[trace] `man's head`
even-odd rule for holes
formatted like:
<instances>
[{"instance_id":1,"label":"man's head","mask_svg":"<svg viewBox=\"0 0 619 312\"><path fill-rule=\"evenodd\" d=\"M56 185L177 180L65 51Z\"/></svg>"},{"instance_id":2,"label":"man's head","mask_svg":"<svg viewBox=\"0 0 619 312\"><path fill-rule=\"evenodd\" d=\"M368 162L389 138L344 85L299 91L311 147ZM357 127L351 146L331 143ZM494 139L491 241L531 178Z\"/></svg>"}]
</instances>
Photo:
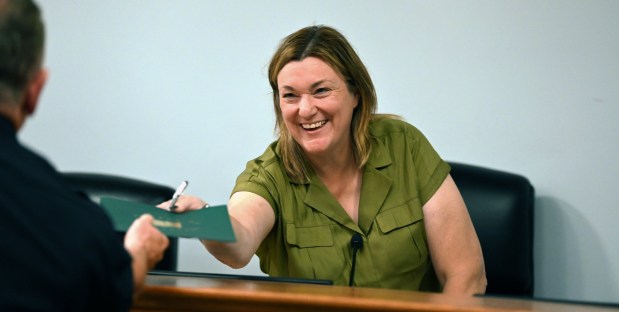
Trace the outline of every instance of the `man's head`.
<instances>
[{"instance_id":1,"label":"man's head","mask_svg":"<svg viewBox=\"0 0 619 312\"><path fill-rule=\"evenodd\" d=\"M44 40L44 28L39 8L30 0L0 0L0 114L7 116L14 122L16 128L20 128L26 117L34 112L38 98L48 74L41 67L43 58Z\"/></svg>"}]
</instances>

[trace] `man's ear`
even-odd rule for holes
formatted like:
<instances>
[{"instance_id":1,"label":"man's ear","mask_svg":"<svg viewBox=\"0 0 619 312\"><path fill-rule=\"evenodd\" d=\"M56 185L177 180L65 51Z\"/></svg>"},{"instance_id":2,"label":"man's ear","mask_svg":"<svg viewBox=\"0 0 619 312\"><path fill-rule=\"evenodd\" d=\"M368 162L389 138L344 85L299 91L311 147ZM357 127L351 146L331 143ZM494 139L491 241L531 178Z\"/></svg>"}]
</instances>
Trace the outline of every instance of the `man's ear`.
<instances>
[{"instance_id":1,"label":"man's ear","mask_svg":"<svg viewBox=\"0 0 619 312\"><path fill-rule=\"evenodd\" d=\"M35 111L37 107L38 101L48 77L48 71L42 68L36 73L26 89L26 93L24 97L24 104L23 109L27 115L32 115Z\"/></svg>"}]
</instances>

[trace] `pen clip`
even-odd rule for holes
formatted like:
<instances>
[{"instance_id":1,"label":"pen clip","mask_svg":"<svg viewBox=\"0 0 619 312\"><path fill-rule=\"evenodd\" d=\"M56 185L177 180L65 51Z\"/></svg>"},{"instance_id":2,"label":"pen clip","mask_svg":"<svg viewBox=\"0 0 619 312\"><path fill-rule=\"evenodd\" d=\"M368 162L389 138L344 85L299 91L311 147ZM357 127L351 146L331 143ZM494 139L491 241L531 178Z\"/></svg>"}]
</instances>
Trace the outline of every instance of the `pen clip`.
<instances>
[{"instance_id":1,"label":"pen clip","mask_svg":"<svg viewBox=\"0 0 619 312\"><path fill-rule=\"evenodd\" d=\"M181 196L188 185L188 181L184 180L186 181L182 181L181 183L174 193L169 205L168 209L170 210L174 210L178 207L176 207L176 203L179 197Z\"/></svg>"}]
</instances>

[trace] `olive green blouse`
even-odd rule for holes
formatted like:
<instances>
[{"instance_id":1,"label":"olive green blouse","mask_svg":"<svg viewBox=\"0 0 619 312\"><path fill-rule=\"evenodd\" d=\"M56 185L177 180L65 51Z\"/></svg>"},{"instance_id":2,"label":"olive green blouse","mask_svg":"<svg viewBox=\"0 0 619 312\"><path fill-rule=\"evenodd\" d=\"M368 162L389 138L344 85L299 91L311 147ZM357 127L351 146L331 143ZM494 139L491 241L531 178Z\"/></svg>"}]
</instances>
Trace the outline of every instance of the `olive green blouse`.
<instances>
[{"instance_id":1,"label":"olive green blouse","mask_svg":"<svg viewBox=\"0 0 619 312\"><path fill-rule=\"evenodd\" d=\"M348 285L352 262L351 236L355 233L362 235L363 245L357 253L354 285L359 286L428 291L441 291L429 256L422 207L435 193L449 173L450 166L441 159L422 133L412 125L398 119L379 119L370 123L370 131L372 138L372 153L363 171L358 223L356 225L316 175L312 175L307 183L298 183L290 180L286 174L279 153L278 141L272 143L260 157L248 162L245 171L239 175L233 192L248 191L259 195L268 201L274 210L276 218L274 226L257 251L262 271L272 276L331 280L337 285Z\"/></svg>"}]
</instances>

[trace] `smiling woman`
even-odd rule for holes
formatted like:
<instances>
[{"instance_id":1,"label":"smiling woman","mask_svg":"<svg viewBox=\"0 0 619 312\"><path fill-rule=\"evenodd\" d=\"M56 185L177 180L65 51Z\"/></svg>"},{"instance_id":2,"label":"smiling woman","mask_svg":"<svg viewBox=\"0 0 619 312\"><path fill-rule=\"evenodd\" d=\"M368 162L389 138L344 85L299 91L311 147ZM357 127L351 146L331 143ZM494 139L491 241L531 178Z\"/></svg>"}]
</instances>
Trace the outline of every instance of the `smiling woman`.
<instances>
[{"instance_id":1,"label":"smiling woman","mask_svg":"<svg viewBox=\"0 0 619 312\"><path fill-rule=\"evenodd\" d=\"M355 163L353 156L350 135L351 123L353 111L357 106L358 96L351 91L342 77L327 64L316 57L309 57L299 61L293 61L284 66L278 76L279 91L282 95L279 104L285 125L294 140L300 147L313 164L323 163L320 159L330 160L326 165ZM323 171L321 167L314 170Z\"/></svg>"},{"instance_id":2,"label":"smiling woman","mask_svg":"<svg viewBox=\"0 0 619 312\"><path fill-rule=\"evenodd\" d=\"M359 97L350 89L342 77L337 73L326 63L315 57L308 57L300 61L293 61L284 66L277 77L281 95L280 100L280 107L285 126L295 142L301 149L311 164L313 169L354 222L358 222L358 208L362 171L355 161L350 133L353 111L357 106ZM349 182L342 184L340 174L344 174L344 180Z\"/></svg>"},{"instance_id":3,"label":"smiling woman","mask_svg":"<svg viewBox=\"0 0 619 312\"><path fill-rule=\"evenodd\" d=\"M442 159L418 129L394 116L376 114L377 99L372 81L365 67L347 40L335 29L324 26L312 26L301 29L285 38L271 60L268 77L272 88L278 137L261 156L247 163L246 169L239 176L228 206L237 241L231 244L203 241L208 250L218 259L232 267L244 267L255 253L259 256L261 269L270 276L333 280L334 284L443 292L470 295L485 292L486 282L483 259L478 239L460 193L449 174L450 166ZM205 202L195 197L183 196L177 204L179 212L201 208Z\"/></svg>"}]
</instances>

